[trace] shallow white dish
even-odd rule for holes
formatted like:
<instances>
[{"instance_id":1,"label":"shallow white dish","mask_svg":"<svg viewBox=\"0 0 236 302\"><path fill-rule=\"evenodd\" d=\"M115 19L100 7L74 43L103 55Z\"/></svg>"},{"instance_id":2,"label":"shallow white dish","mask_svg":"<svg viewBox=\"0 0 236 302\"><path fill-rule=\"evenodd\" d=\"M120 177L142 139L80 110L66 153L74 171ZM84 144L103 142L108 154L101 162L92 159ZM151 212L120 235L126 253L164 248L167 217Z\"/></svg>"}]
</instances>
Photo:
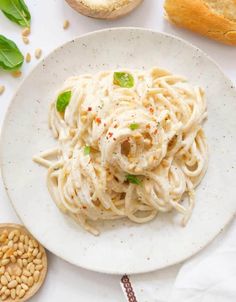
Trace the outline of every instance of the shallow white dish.
<instances>
[{"instance_id":1,"label":"shallow white dish","mask_svg":"<svg viewBox=\"0 0 236 302\"><path fill-rule=\"evenodd\" d=\"M23 83L13 99L7 115L2 133L1 148L1 165L4 182L10 198L20 218L32 234L50 251L73 264L95 271L118 274L148 272L179 262L193 255L209 243L234 216L236 208L236 188L235 184L236 174L236 92L231 83L211 59L198 49L180 39L164 34L142 29L128 28L120 28L95 32L69 42L55 50L35 68ZM194 84L198 84L205 89L207 98L209 117L204 126L210 149L210 161L207 173L201 184L196 191L196 205L191 219L186 227L182 228L174 219L175 213L161 215L148 224L138 225L125 220L100 224L101 236L94 237L61 213L50 198L46 185L46 169L40 167L32 161L32 156L36 153L56 144L48 128L47 120L49 104L53 95L67 77L77 74L121 67L136 68L148 68L157 66L185 76Z\"/></svg>"}]
</instances>

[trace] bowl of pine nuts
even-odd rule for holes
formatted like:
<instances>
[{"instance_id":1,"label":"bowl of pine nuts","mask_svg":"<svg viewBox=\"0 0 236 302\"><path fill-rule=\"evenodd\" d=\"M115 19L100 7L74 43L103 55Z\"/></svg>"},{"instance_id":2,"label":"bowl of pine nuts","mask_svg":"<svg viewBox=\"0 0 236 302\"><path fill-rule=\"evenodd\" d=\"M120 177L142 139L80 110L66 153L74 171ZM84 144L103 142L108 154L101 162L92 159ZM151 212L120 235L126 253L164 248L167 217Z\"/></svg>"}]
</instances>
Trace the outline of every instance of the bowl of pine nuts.
<instances>
[{"instance_id":1,"label":"bowl of pine nuts","mask_svg":"<svg viewBox=\"0 0 236 302\"><path fill-rule=\"evenodd\" d=\"M39 243L23 226L15 224L0 224L0 301L15 302L21 302L26 301L32 297L39 289L43 283L47 272L47 256L44 248Z\"/></svg>"}]
</instances>

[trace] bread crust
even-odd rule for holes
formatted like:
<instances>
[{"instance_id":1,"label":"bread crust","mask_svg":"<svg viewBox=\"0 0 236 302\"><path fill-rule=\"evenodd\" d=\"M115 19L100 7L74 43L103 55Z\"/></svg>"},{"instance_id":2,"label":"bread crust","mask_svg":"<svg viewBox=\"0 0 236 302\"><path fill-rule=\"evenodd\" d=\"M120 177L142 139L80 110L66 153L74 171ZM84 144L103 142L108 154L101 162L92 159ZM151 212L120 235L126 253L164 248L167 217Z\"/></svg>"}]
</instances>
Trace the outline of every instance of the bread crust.
<instances>
[{"instance_id":1,"label":"bread crust","mask_svg":"<svg viewBox=\"0 0 236 302\"><path fill-rule=\"evenodd\" d=\"M209 37L215 40L231 45L236 45L236 22L232 20L228 19L222 15L214 13L208 6L204 0L166 0L164 6L168 19L175 24L179 26L187 28L193 31Z\"/></svg>"},{"instance_id":2,"label":"bread crust","mask_svg":"<svg viewBox=\"0 0 236 302\"><path fill-rule=\"evenodd\" d=\"M115 19L123 16L129 13L135 8L139 5L140 5L143 0L132 0L126 2L128 3L124 5L117 9L113 9L108 7L102 7L100 11L98 8L92 8L84 4L83 1L79 0L66 0L67 3L74 9L80 13L87 16L100 19Z\"/></svg>"}]
</instances>

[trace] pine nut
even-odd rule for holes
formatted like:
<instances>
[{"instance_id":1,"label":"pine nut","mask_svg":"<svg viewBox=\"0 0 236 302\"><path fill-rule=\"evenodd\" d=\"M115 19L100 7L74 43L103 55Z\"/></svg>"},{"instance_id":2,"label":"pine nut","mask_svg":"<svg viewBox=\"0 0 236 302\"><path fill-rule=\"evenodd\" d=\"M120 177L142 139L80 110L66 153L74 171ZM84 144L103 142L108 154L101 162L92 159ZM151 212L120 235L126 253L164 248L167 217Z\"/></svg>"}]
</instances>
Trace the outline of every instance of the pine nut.
<instances>
[{"instance_id":1,"label":"pine nut","mask_svg":"<svg viewBox=\"0 0 236 302\"><path fill-rule=\"evenodd\" d=\"M17 285L16 290L16 295L19 296L19 292L20 292L22 288L21 289L21 285Z\"/></svg>"},{"instance_id":2,"label":"pine nut","mask_svg":"<svg viewBox=\"0 0 236 302\"><path fill-rule=\"evenodd\" d=\"M33 251L32 255L35 257L37 256L38 252L39 252L37 248L36 247Z\"/></svg>"},{"instance_id":3,"label":"pine nut","mask_svg":"<svg viewBox=\"0 0 236 302\"><path fill-rule=\"evenodd\" d=\"M26 276L22 275L21 278L22 282L26 284L28 283L28 278Z\"/></svg>"},{"instance_id":4,"label":"pine nut","mask_svg":"<svg viewBox=\"0 0 236 302\"><path fill-rule=\"evenodd\" d=\"M23 73L19 70L17 70L12 72L11 71L11 75L15 78L17 78L21 76L22 74Z\"/></svg>"},{"instance_id":5,"label":"pine nut","mask_svg":"<svg viewBox=\"0 0 236 302\"><path fill-rule=\"evenodd\" d=\"M4 243L6 241L7 237L7 235L6 234L2 234L0 237L0 243Z\"/></svg>"},{"instance_id":6,"label":"pine nut","mask_svg":"<svg viewBox=\"0 0 236 302\"><path fill-rule=\"evenodd\" d=\"M23 266L27 266L28 262L27 259L22 259L23 265Z\"/></svg>"},{"instance_id":7,"label":"pine nut","mask_svg":"<svg viewBox=\"0 0 236 302\"><path fill-rule=\"evenodd\" d=\"M32 240L29 240L29 246L33 248L34 247L33 244Z\"/></svg>"},{"instance_id":8,"label":"pine nut","mask_svg":"<svg viewBox=\"0 0 236 302\"><path fill-rule=\"evenodd\" d=\"M35 270L40 270L38 271L42 270L43 266L44 265L36 265L35 268Z\"/></svg>"},{"instance_id":9,"label":"pine nut","mask_svg":"<svg viewBox=\"0 0 236 302\"><path fill-rule=\"evenodd\" d=\"M29 38L25 36L22 36L22 41L23 39L24 44L29 44Z\"/></svg>"},{"instance_id":10,"label":"pine nut","mask_svg":"<svg viewBox=\"0 0 236 302\"><path fill-rule=\"evenodd\" d=\"M6 290L4 293L6 296L7 298L10 294L10 290L8 289L7 289Z\"/></svg>"},{"instance_id":11,"label":"pine nut","mask_svg":"<svg viewBox=\"0 0 236 302\"><path fill-rule=\"evenodd\" d=\"M19 293L19 298L22 298L25 294L25 290L23 289L21 289Z\"/></svg>"},{"instance_id":12,"label":"pine nut","mask_svg":"<svg viewBox=\"0 0 236 302\"><path fill-rule=\"evenodd\" d=\"M20 277L18 276L16 276L16 280L19 284L23 282L22 281Z\"/></svg>"},{"instance_id":13,"label":"pine nut","mask_svg":"<svg viewBox=\"0 0 236 302\"><path fill-rule=\"evenodd\" d=\"M2 258L3 254L2 250L1 252L0 250L0 258Z\"/></svg>"},{"instance_id":14,"label":"pine nut","mask_svg":"<svg viewBox=\"0 0 236 302\"><path fill-rule=\"evenodd\" d=\"M16 280L16 276L14 274L12 277L11 275L11 280Z\"/></svg>"},{"instance_id":15,"label":"pine nut","mask_svg":"<svg viewBox=\"0 0 236 302\"><path fill-rule=\"evenodd\" d=\"M32 286L34 282L34 278L31 276L28 278L28 282L27 283L30 288Z\"/></svg>"},{"instance_id":16,"label":"pine nut","mask_svg":"<svg viewBox=\"0 0 236 302\"><path fill-rule=\"evenodd\" d=\"M35 55L36 59L40 59L40 58L42 54L42 50L39 48L38 47L35 51Z\"/></svg>"},{"instance_id":17,"label":"pine nut","mask_svg":"<svg viewBox=\"0 0 236 302\"><path fill-rule=\"evenodd\" d=\"M23 244L24 240L24 235L20 235L20 242L22 242Z\"/></svg>"},{"instance_id":18,"label":"pine nut","mask_svg":"<svg viewBox=\"0 0 236 302\"><path fill-rule=\"evenodd\" d=\"M10 261L10 259L3 259L1 263L3 265L7 265Z\"/></svg>"},{"instance_id":19,"label":"pine nut","mask_svg":"<svg viewBox=\"0 0 236 302\"><path fill-rule=\"evenodd\" d=\"M8 246L4 246L3 248L2 246L2 252L4 253L8 250Z\"/></svg>"},{"instance_id":20,"label":"pine nut","mask_svg":"<svg viewBox=\"0 0 236 302\"><path fill-rule=\"evenodd\" d=\"M15 234L15 231L14 230L10 232L8 236L8 239L11 240L12 240Z\"/></svg>"},{"instance_id":21,"label":"pine nut","mask_svg":"<svg viewBox=\"0 0 236 302\"><path fill-rule=\"evenodd\" d=\"M14 255L12 255L11 254L10 259L12 263L16 263L16 259Z\"/></svg>"},{"instance_id":22,"label":"pine nut","mask_svg":"<svg viewBox=\"0 0 236 302\"><path fill-rule=\"evenodd\" d=\"M7 289L6 285L5 287L4 285L1 290L1 295L3 292L4 294Z\"/></svg>"},{"instance_id":23,"label":"pine nut","mask_svg":"<svg viewBox=\"0 0 236 302\"><path fill-rule=\"evenodd\" d=\"M39 246L37 241L35 240L31 241L33 242L33 246L36 248L38 248L38 246Z\"/></svg>"},{"instance_id":24,"label":"pine nut","mask_svg":"<svg viewBox=\"0 0 236 302\"><path fill-rule=\"evenodd\" d=\"M16 290L15 289L11 289L11 298L14 299L15 299L16 295Z\"/></svg>"},{"instance_id":25,"label":"pine nut","mask_svg":"<svg viewBox=\"0 0 236 302\"><path fill-rule=\"evenodd\" d=\"M70 24L68 20L65 20L63 24L63 29L67 29L68 28Z\"/></svg>"},{"instance_id":26,"label":"pine nut","mask_svg":"<svg viewBox=\"0 0 236 302\"><path fill-rule=\"evenodd\" d=\"M12 274L12 268L11 267L7 267L7 271L11 277Z\"/></svg>"},{"instance_id":27,"label":"pine nut","mask_svg":"<svg viewBox=\"0 0 236 302\"><path fill-rule=\"evenodd\" d=\"M26 284L22 283L21 286L26 292L29 288Z\"/></svg>"},{"instance_id":28,"label":"pine nut","mask_svg":"<svg viewBox=\"0 0 236 302\"><path fill-rule=\"evenodd\" d=\"M42 254L43 253L39 252L36 257L37 259L41 259L42 258Z\"/></svg>"},{"instance_id":29,"label":"pine nut","mask_svg":"<svg viewBox=\"0 0 236 302\"><path fill-rule=\"evenodd\" d=\"M23 275L27 276L27 277L31 276L31 274L28 270L24 268L23 271Z\"/></svg>"},{"instance_id":30,"label":"pine nut","mask_svg":"<svg viewBox=\"0 0 236 302\"><path fill-rule=\"evenodd\" d=\"M24 28L22 32L22 36L28 36L30 33L30 28L26 27L27 28Z\"/></svg>"},{"instance_id":31,"label":"pine nut","mask_svg":"<svg viewBox=\"0 0 236 302\"><path fill-rule=\"evenodd\" d=\"M25 252L28 252L29 246L25 244L24 247Z\"/></svg>"},{"instance_id":32,"label":"pine nut","mask_svg":"<svg viewBox=\"0 0 236 302\"><path fill-rule=\"evenodd\" d=\"M5 86L4 85L0 85L0 95L2 95L3 94L5 90Z\"/></svg>"},{"instance_id":33,"label":"pine nut","mask_svg":"<svg viewBox=\"0 0 236 302\"><path fill-rule=\"evenodd\" d=\"M19 236L15 235L14 239L13 237L13 242L15 243L19 240Z\"/></svg>"},{"instance_id":34,"label":"pine nut","mask_svg":"<svg viewBox=\"0 0 236 302\"><path fill-rule=\"evenodd\" d=\"M1 266L0 269L0 275L3 275L5 272L5 266Z\"/></svg>"},{"instance_id":35,"label":"pine nut","mask_svg":"<svg viewBox=\"0 0 236 302\"><path fill-rule=\"evenodd\" d=\"M8 281L5 275L2 275L0 281L2 285L7 285L8 283Z\"/></svg>"},{"instance_id":36,"label":"pine nut","mask_svg":"<svg viewBox=\"0 0 236 302\"><path fill-rule=\"evenodd\" d=\"M34 281L37 282L38 282L39 278L40 272L36 270L33 275Z\"/></svg>"},{"instance_id":37,"label":"pine nut","mask_svg":"<svg viewBox=\"0 0 236 302\"><path fill-rule=\"evenodd\" d=\"M17 254L20 256L22 256L23 253L21 252L23 251L17 250Z\"/></svg>"},{"instance_id":38,"label":"pine nut","mask_svg":"<svg viewBox=\"0 0 236 302\"><path fill-rule=\"evenodd\" d=\"M25 259L29 257L27 253L24 253L21 257L21 259Z\"/></svg>"},{"instance_id":39,"label":"pine nut","mask_svg":"<svg viewBox=\"0 0 236 302\"><path fill-rule=\"evenodd\" d=\"M33 262L35 264L41 264L42 263L41 259L34 259Z\"/></svg>"},{"instance_id":40,"label":"pine nut","mask_svg":"<svg viewBox=\"0 0 236 302\"><path fill-rule=\"evenodd\" d=\"M25 235L24 238L24 242L27 246L29 242L29 239L27 235Z\"/></svg>"},{"instance_id":41,"label":"pine nut","mask_svg":"<svg viewBox=\"0 0 236 302\"><path fill-rule=\"evenodd\" d=\"M4 275L6 278L9 283L11 280L11 278L8 272L6 271Z\"/></svg>"},{"instance_id":42,"label":"pine nut","mask_svg":"<svg viewBox=\"0 0 236 302\"><path fill-rule=\"evenodd\" d=\"M16 276L21 276L22 272L22 270L19 266L15 273Z\"/></svg>"},{"instance_id":43,"label":"pine nut","mask_svg":"<svg viewBox=\"0 0 236 302\"><path fill-rule=\"evenodd\" d=\"M8 283L8 288L11 289L16 287L17 285L18 284L16 280L12 280L12 281Z\"/></svg>"},{"instance_id":44,"label":"pine nut","mask_svg":"<svg viewBox=\"0 0 236 302\"><path fill-rule=\"evenodd\" d=\"M21 269L23 266L22 259L17 259L17 263Z\"/></svg>"},{"instance_id":45,"label":"pine nut","mask_svg":"<svg viewBox=\"0 0 236 302\"><path fill-rule=\"evenodd\" d=\"M33 274L35 270L35 266L34 265L30 267L30 273Z\"/></svg>"},{"instance_id":46,"label":"pine nut","mask_svg":"<svg viewBox=\"0 0 236 302\"><path fill-rule=\"evenodd\" d=\"M18 245L18 249L23 252L21 253L24 253L24 246L22 242L19 242Z\"/></svg>"}]
</instances>

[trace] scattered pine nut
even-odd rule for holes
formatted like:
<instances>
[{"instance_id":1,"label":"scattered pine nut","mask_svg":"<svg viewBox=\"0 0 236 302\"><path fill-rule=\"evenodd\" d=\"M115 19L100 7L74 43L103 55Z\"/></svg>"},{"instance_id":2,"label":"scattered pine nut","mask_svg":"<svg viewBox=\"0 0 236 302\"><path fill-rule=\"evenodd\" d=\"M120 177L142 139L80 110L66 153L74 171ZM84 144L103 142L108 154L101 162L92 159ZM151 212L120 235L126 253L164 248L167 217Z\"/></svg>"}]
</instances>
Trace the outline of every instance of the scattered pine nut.
<instances>
[{"instance_id":1,"label":"scattered pine nut","mask_svg":"<svg viewBox=\"0 0 236 302\"><path fill-rule=\"evenodd\" d=\"M0 86L0 95L2 95L3 94L5 90L5 86L1 85Z\"/></svg>"},{"instance_id":2,"label":"scattered pine nut","mask_svg":"<svg viewBox=\"0 0 236 302\"><path fill-rule=\"evenodd\" d=\"M35 55L36 59L40 59L40 58L42 54L42 50L39 48L38 47L35 51Z\"/></svg>"},{"instance_id":3,"label":"scattered pine nut","mask_svg":"<svg viewBox=\"0 0 236 302\"><path fill-rule=\"evenodd\" d=\"M10 74L14 77L17 78L21 76L22 74L22 72L18 70L14 71Z\"/></svg>"},{"instance_id":4,"label":"scattered pine nut","mask_svg":"<svg viewBox=\"0 0 236 302\"><path fill-rule=\"evenodd\" d=\"M25 36L26 37L27 35L28 37L31 31L29 30L31 29L27 27L23 29L22 32L22 36Z\"/></svg>"},{"instance_id":5,"label":"scattered pine nut","mask_svg":"<svg viewBox=\"0 0 236 302\"><path fill-rule=\"evenodd\" d=\"M25 36L22 36L22 41L23 39L24 44L29 44L29 38Z\"/></svg>"},{"instance_id":6,"label":"scattered pine nut","mask_svg":"<svg viewBox=\"0 0 236 302\"><path fill-rule=\"evenodd\" d=\"M67 20L65 20L63 24L63 29L67 29L70 25L70 22Z\"/></svg>"},{"instance_id":7,"label":"scattered pine nut","mask_svg":"<svg viewBox=\"0 0 236 302\"><path fill-rule=\"evenodd\" d=\"M31 56L30 53L27 53L25 57L25 60L28 64L31 60Z\"/></svg>"}]
</instances>

